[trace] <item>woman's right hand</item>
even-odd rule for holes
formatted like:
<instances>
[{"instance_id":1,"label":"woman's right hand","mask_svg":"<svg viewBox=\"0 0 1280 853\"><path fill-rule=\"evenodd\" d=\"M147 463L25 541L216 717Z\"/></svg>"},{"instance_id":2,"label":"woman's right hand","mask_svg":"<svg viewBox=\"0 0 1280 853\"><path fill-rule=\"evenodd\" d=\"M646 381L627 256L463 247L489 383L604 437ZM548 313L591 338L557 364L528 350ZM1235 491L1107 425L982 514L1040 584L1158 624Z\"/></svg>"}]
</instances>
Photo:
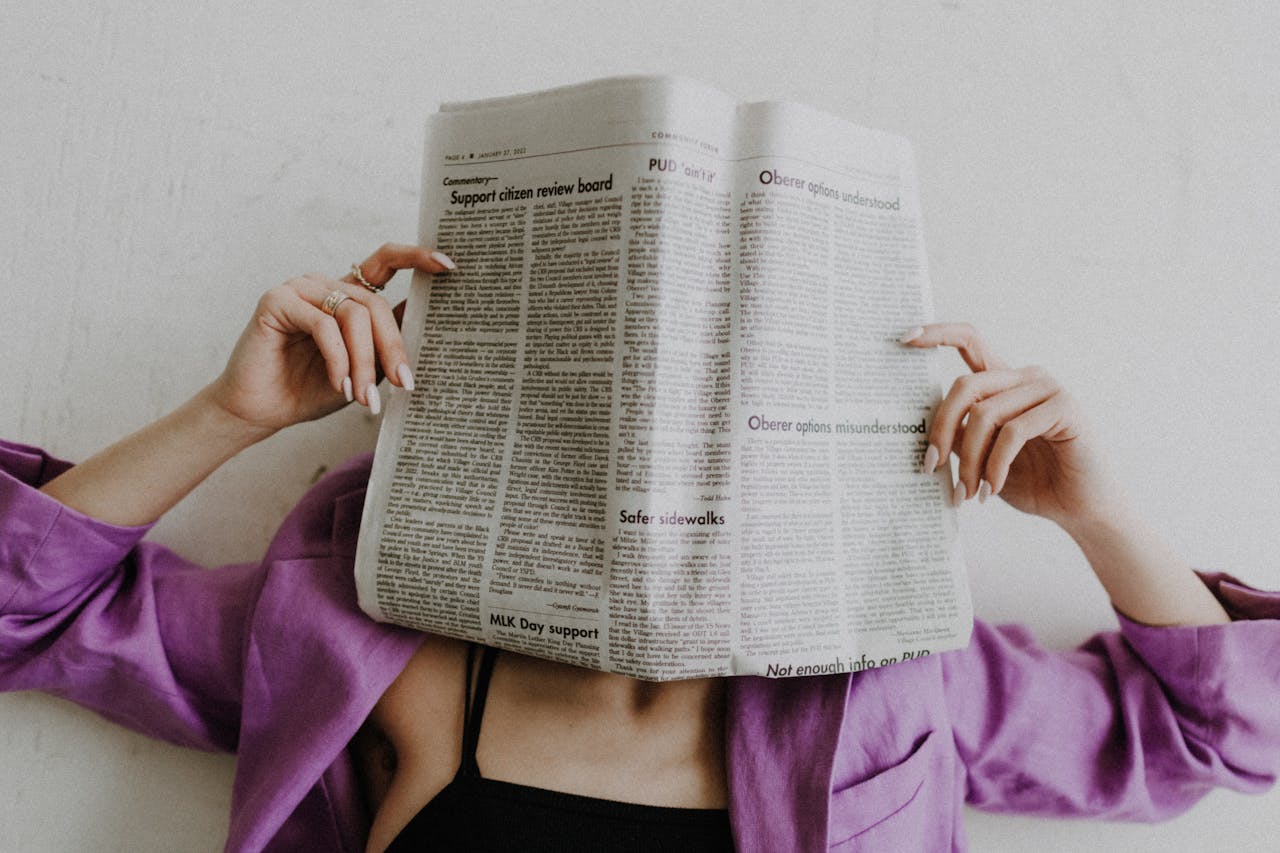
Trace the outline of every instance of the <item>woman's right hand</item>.
<instances>
[{"instance_id":1,"label":"woman's right hand","mask_svg":"<svg viewBox=\"0 0 1280 853\"><path fill-rule=\"evenodd\" d=\"M263 295L220 376L205 390L212 401L223 411L263 436L301 421L322 417L355 400L379 413L381 405L376 385L379 367L394 385L412 389L412 378L398 324L390 305L382 296L357 283L352 273L336 281L318 274L308 274L290 280ZM446 272L454 266L444 254L420 247L386 243L359 266L366 281L375 286L385 284L399 269L414 269L430 273ZM332 315L321 309L326 297L335 290L347 296Z\"/></svg>"},{"instance_id":2,"label":"woman's right hand","mask_svg":"<svg viewBox=\"0 0 1280 853\"><path fill-rule=\"evenodd\" d=\"M47 482L40 490L67 506L113 525L142 525L156 520L213 471L248 446L289 425L328 414L354 398L378 411L377 372L379 366L402 388L413 384L394 311L382 297L356 284L354 274L339 281L316 275L300 276L268 292L259 303L221 375L180 407ZM437 273L454 268L453 262L440 253L418 247L387 244L360 265L362 276L373 286L384 284L401 268ZM327 295L336 290L348 296L331 316L321 308Z\"/></svg>"}]
</instances>

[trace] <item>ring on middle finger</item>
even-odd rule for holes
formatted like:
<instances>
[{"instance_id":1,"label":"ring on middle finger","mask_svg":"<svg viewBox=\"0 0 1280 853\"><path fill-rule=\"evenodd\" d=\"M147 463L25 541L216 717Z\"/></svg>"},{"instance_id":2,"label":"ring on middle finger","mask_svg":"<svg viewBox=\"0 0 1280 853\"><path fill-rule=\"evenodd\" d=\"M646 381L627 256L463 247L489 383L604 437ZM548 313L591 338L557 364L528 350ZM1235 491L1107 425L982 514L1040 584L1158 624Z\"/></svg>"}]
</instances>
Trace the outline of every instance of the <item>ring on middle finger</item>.
<instances>
[{"instance_id":1,"label":"ring on middle finger","mask_svg":"<svg viewBox=\"0 0 1280 853\"><path fill-rule=\"evenodd\" d=\"M336 316L336 312L339 306L345 301L352 297L338 290L334 290L329 292L320 306L323 311L331 316Z\"/></svg>"}]
</instances>

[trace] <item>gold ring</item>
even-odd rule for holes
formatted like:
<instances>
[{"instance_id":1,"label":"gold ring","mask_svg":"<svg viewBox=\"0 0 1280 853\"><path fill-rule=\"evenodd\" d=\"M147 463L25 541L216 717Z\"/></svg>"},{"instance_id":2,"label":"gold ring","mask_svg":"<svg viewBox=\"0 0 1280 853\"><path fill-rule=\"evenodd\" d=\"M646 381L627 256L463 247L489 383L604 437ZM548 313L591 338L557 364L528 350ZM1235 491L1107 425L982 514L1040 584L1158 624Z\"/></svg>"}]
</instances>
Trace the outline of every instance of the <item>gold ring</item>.
<instances>
[{"instance_id":1,"label":"gold ring","mask_svg":"<svg viewBox=\"0 0 1280 853\"><path fill-rule=\"evenodd\" d=\"M370 283L364 276L358 263L353 263L351 267L352 274L360 285L374 293L379 293L384 289L385 285L375 285Z\"/></svg>"},{"instance_id":2,"label":"gold ring","mask_svg":"<svg viewBox=\"0 0 1280 853\"><path fill-rule=\"evenodd\" d=\"M351 297L341 291L333 290L326 297L321 305L322 310L331 316L336 316L336 311L343 301L350 299Z\"/></svg>"}]
</instances>

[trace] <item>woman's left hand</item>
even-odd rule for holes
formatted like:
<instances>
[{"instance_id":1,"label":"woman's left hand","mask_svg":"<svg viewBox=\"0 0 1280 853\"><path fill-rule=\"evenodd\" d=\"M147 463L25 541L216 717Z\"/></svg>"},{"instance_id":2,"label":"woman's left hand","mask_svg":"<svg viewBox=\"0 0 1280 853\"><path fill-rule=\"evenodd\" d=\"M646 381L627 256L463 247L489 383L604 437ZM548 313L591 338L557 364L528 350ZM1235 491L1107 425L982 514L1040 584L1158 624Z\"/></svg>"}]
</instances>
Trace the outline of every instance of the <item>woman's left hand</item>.
<instances>
[{"instance_id":1,"label":"woman's left hand","mask_svg":"<svg viewBox=\"0 0 1280 853\"><path fill-rule=\"evenodd\" d=\"M974 373L958 378L936 411L930 433L924 468L929 471L955 453L959 461L959 480L955 487L955 503L970 497L997 494L1015 508L1055 521L1075 540L1118 611L1146 625L1208 625L1230 621L1221 604L1179 556L1147 525L1104 470L1084 419L1074 401L1049 374L1040 367L1009 368L992 351L974 327L964 323L941 323L920 327L904 335L899 342L919 348L954 346Z\"/></svg>"},{"instance_id":2,"label":"woman's left hand","mask_svg":"<svg viewBox=\"0 0 1280 853\"><path fill-rule=\"evenodd\" d=\"M939 323L923 326L915 336L905 335L901 342L919 348L954 346L974 373L958 378L936 411L930 432L924 467L928 473L953 452L958 456L958 481L955 487L955 504L975 496L998 495L1019 510L1048 518L1066 527L1100 512L1114 489L1094 449L1087 426L1073 398L1041 367L1010 368L996 356L976 329L968 323Z\"/></svg>"}]
</instances>

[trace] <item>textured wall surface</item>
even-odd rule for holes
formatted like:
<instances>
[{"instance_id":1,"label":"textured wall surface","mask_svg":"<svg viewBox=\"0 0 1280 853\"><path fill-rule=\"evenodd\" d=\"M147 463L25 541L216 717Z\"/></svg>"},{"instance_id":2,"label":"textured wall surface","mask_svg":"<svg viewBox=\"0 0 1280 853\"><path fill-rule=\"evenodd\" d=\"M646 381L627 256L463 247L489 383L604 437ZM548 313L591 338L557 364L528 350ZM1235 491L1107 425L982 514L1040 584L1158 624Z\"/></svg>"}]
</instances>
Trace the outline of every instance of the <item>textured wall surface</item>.
<instances>
[{"instance_id":1,"label":"textured wall surface","mask_svg":"<svg viewBox=\"0 0 1280 853\"><path fill-rule=\"evenodd\" d=\"M382 241L415 239L423 119L441 101L517 92L609 74L662 71L701 78L743 98L793 99L908 136L917 146L937 315L979 323L1013 363L1042 362L1074 390L1092 416L1117 470L1175 546L1197 565L1228 569L1259 586L1280 587L1280 459L1272 438L1280 419L1279 246L1280 8L1273 4L945 2L913 3L675 3L360 2L347 4L191 0L174 3L48 1L0 4L0 192L0 356L0 434L78 459L178 404L217 372L261 290L309 269L339 274ZM44 695L0 696L0 850L213 851L222 848L233 760L157 745ZM373 444L377 423L354 409L266 442L225 467L160 524L153 537L211 565L256 557L279 519L320 469ZM962 510L978 614L990 619L1028 621L1047 642L1066 646L1114 623L1105 598L1065 535L994 502ZM972 848L983 851L1198 851L1270 849L1280 832L1280 793L1250 798L1220 791L1174 823L1153 827L1050 822L970 814Z\"/></svg>"}]
</instances>

